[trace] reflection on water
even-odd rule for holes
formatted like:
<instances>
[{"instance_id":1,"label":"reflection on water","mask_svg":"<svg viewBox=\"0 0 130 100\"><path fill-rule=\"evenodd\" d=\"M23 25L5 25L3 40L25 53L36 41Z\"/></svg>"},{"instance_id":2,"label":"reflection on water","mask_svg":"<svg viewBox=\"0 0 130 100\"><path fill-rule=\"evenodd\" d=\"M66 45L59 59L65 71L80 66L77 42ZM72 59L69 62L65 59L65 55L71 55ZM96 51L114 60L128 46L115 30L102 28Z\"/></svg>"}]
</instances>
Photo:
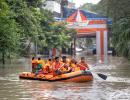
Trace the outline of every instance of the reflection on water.
<instances>
[{"instance_id":1,"label":"reflection on water","mask_svg":"<svg viewBox=\"0 0 130 100\"><path fill-rule=\"evenodd\" d=\"M52 82L33 81L31 80L20 80L18 77L19 73L23 72L24 71L29 71L31 70L30 65L28 60L20 60L19 63L13 65L7 65L3 68L4 67L0 67L0 100L58 100L56 99L63 100L130 100L130 65L127 60L123 58L113 57L109 57L109 65L95 65L96 61L96 57L91 57L87 56L87 61L89 64L94 76L94 80L93 82L83 83L76 83ZM98 77L96 73L102 73L108 75L108 79L105 81Z\"/></svg>"}]
</instances>

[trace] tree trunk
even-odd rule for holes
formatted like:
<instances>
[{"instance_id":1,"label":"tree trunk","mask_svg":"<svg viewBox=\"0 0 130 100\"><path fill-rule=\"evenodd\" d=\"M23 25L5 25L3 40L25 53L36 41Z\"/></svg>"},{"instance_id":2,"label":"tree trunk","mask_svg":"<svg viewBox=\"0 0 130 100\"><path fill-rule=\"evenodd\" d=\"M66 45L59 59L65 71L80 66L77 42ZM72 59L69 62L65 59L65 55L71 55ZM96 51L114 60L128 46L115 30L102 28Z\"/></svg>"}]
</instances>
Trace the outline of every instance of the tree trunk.
<instances>
[{"instance_id":1,"label":"tree trunk","mask_svg":"<svg viewBox=\"0 0 130 100\"><path fill-rule=\"evenodd\" d=\"M35 39L35 55L37 58L37 41Z\"/></svg>"},{"instance_id":2,"label":"tree trunk","mask_svg":"<svg viewBox=\"0 0 130 100\"><path fill-rule=\"evenodd\" d=\"M62 57L62 50L60 50L60 52L59 56Z\"/></svg>"},{"instance_id":3,"label":"tree trunk","mask_svg":"<svg viewBox=\"0 0 130 100\"><path fill-rule=\"evenodd\" d=\"M11 64L11 53L9 51L9 60L10 62L9 63Z\"/></svg>"},{"instance_id":4,"label":"tree trunk","mask_svg":"<svg viewBox=\"0 0 130 100\"><path fill-rule=\"evenodd\" d=\"M5 63L5 52L3 50L2 55L2 62L4 66Z\"/></svg>"}]
</instances>

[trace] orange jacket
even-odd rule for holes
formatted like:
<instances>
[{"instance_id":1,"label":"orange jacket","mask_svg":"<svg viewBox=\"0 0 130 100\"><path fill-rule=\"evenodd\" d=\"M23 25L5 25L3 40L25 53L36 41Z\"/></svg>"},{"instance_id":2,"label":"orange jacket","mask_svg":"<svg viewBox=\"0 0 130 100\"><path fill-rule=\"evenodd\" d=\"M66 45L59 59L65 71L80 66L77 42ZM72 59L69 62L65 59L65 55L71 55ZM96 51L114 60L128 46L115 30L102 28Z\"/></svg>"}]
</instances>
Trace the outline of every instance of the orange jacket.
<instances>
[{"instance_id":1,"label":"orange jacket","mask_svg":"<svg viewBox=\"0 0 130 100\"><path fill-rule=\"evenodd\" d=\"M46 66L45 65L45 61L43 60L38 60L38 62L37 60L38 64L42 64L42 67Z\"/></svg>"},{"instance_id":2,"label":"orange jacket","mask_svg":"<svg viewBox=\"0 0 130 100\"><path fill-rule=\"evenodd\" d=\"M44 67L44 70L47 74L48 73L52 71L52 62L51 61L47 61L47 62Z\"/></svg>"},{"instance_id":3,"label":"orange jacket","mask_svg":"<svg viewBox=\"0 0 130 100\"><path fill-rule=\"evenodd\" d=\"M32 60L32 68L36 68L38 63L38 61L36 60Z\"/></svg>"},{"instance_id":4,"label":"orange jacket","mask_svg":"<svg viewBox=\"0 0 130 100\"><path fill-rule=\"evenodd\" d=\"M81 69L76 65L77 64L72 63L69 65L72 67L73 71L77 71Z\"/></svg>"},{"instance_id":5,"label":"orange jacket","mask_svg":"<svg viewBox=\"0 0 130 100\"><path fill-rule=\"evenodd\" d=\"M53 70L58 70L62 65L62 63L60 62L55 62L52 64Z\"/></svg>"},{"instance_id":6,"label":"orange jacket","mask_svg":"<svg viewBox=\"0 0 130 100\"><path fill-rule=\"evenodd\" d=\"M77 64L80 68L80 70L84 70L89 69L88 65L89 64L80 62Z\"/></svg>"}]
</instances>

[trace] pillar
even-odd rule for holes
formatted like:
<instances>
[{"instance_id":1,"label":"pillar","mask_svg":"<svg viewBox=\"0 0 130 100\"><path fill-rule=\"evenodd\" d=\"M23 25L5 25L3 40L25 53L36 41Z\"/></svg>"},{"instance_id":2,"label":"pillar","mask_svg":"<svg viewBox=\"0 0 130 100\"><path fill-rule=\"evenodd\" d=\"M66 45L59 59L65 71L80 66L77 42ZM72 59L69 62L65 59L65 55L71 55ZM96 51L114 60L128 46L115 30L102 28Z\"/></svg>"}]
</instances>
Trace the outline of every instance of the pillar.
<instances>
[{"instance_id":1,"label":"pillar","mask_svg":"<svg viewBox=\"0 0 130 100\"><path fill-rule=\"evenodd\" d=\"M108 31L106 29L104 32L104 63L108 63Z\"/></svg>"},{"instance_id":2,"label":"pillar","mask_svg":"<svg viewBox=\"0 0 130 100\"><path fill-rule=\"evenodd\" d=\"M108 54L108 41L107 34L107 30L100 30L102 31L97 31L96 34L96 48L97 52L96 50L97 54L97 61L101 63L107 63L108 59L107 52Z\"/></svg>"},{"instance_id":3,"label":"pillar","mask_svg":"<svg viewBox=\"0 0 130 100\"><path fill-rule=\"evenodd\" d=\"M100 58L100 50L101 52L100 47L100 31L96 31L96 50L97 58L97 62L99 62Z\"/></svg>"},{"instance_id":4,"label":"pillar","mask_svg":"<svg viewBox=\"0 0 130 100\"><path fill-rule=\"evenodd\" d=\"M56 48L53 48L52 51L52 56L56 56Z\"/></svg>"}]
</instances>

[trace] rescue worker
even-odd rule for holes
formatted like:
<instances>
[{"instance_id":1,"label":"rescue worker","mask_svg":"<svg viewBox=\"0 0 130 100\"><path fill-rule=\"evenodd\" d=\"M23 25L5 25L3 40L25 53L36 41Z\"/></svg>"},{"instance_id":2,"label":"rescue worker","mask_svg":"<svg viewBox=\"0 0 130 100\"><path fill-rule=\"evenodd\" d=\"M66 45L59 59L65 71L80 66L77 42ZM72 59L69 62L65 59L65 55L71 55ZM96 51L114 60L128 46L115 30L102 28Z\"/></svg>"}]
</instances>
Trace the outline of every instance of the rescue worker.
<instances>
[{"instance_id":1,"label":"rescue worker","mask_svg":"<svg viewBox=\"0 0 130 100\"><path fill-rule=\"evenodd\" d=\"M37 60L38 64L36 70L35 74L36 72L36 74L43 73L43 71L45 63L42 59L41 61L41 58L38 58L38 62Z\"/></svg>"},{"instance_id":2,"label":"rescue worker","mask_svg":"<svg viewBox=\"0 0 130 100\"><path fill-rule=\"evenodd\" d=\"M77 65L77 61L76 60L72 58L70 64L70 65L72 68L73 73L75 71L79 71L80 69Z\"/></svg>"},{"instance_id":3,"label":"rescue worker","mask_svg":"<svg viewBox=\"0 0 130 100\"><path fill-rule=\"evenodd\" d=\"M52 63L53 73L54 77L57 73L57 75L61 74L61 71L59 69L61 68L62 64L59 59L59 57L55 57L55 60L53 64Z\"/></svg>"},{"instance_id":4,"label":"rescue worker","mask_svg":"<svg viewBox=\"0 0 130 100\"><path fill-rule=\"evenodd\" d=\"M32 73L35 73L37 66L38 63L36 59L34 58L36 57L32 57Z\"/></svg>"},{"instance_id":5,"label":"rescue worker","mask_svg":"<svg viewBox=\"0 0 130 100\"><path fill-rule=\"evenodd\" d=\"M52 71L52 62L53 64L52 59L48 59L48 60L44 67L44 72L45 74L53 72Z\"/></svg>"},{"instance_id":6,"label":"rescue worker","mask_svg":"<svg viewBox=\"0 0 130 100\"><path fill-rule=\"evenodd\" d=\"M68 73L72 71L72 69L69 65L71 64L67 61L67 57L65 56L63 56L62 59L62 68L61 66L60 70L62 73L63 74Z\"/></svg>"},{"instance_id":7,"label":"rescue worker","mask_svg":"<svg viewBox=\"0 0 130 100\"><path fill-rule=\"evenodd\" d=\"M88 64L85 62L85 57L81 57L81 61L76 65L81 68L79 69L81 70L89 70Z\"/></svg>"}]
</instances>

